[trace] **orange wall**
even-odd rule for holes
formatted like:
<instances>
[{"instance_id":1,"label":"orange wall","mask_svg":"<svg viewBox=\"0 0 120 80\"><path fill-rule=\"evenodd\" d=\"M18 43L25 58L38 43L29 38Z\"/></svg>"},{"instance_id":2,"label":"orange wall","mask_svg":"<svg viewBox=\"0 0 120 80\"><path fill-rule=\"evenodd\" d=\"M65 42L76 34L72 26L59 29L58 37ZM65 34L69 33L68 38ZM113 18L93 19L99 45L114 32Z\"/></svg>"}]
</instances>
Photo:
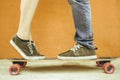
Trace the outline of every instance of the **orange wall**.
<instances>
[{"instance_id":1,"label":"orange wall","mask_svg":"<svg viewBox=\"0 0 120 80\"><path fill-rule=\"evenodd\" d=\"M33 38L41 52L42 53L46 55L48 57L56 57L56 55L67 50L73 46L74 42L74 34L75 32L70 5L67 2L67 0L40 0L38 7L33 20L32 28ZM119 56L120 58L120 23L119 25L120 17L120 11L119 9L120 5L120 1L118 0L103 0L105 1L99 0L91 0L92 11L93 19L93 27L95 43L96 45L99 49L97 52L97 55L100 56ZM0 58L6 58L17 57L21 57L17 52L9 43L9 41L14 35L17 31L19 20L19 12L20 0L0 0L0 46Z\"/></svg>"}]
</instances>

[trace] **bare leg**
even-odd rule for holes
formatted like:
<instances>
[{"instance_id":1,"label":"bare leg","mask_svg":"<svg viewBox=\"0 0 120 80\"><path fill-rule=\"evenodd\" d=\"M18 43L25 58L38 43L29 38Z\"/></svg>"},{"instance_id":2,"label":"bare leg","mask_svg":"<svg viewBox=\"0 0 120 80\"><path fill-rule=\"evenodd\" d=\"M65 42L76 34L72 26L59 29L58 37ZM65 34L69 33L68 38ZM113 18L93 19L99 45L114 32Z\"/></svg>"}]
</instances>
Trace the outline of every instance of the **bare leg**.
<instances>
[{"instance_id":1,"label":"bare leg","mask_svg":"<svg viewBox=\"0 0 120 80\"><path fill-rule=\"evenodd\" d=\"M27 40L31 40L32 39L31 30L31 25L34 14L39 1L40 0L21 0L20 13L21 13L20 16L19 28L18 29L17 36L22 39Z\"/></svg>"}]
</instances>

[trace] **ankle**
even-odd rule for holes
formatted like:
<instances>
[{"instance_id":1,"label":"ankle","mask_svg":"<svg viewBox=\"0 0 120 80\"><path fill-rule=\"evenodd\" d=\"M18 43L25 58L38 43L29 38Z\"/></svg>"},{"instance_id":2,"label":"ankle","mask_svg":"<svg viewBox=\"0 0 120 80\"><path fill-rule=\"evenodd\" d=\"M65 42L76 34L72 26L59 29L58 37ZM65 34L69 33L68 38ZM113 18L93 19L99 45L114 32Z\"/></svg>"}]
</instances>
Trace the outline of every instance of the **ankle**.
<instances>
[{"instance_id":1,"label":"ankle","mask_svg":"<svg viewBox=\"0 0 120 80\"><path fill-rule=\"evenodd\" d=\"M26 34L23 34L21 35L17 33L16 36L19 38L23 40L30 40L30 37L25 35Z\"/></svg>"}]
</instances>

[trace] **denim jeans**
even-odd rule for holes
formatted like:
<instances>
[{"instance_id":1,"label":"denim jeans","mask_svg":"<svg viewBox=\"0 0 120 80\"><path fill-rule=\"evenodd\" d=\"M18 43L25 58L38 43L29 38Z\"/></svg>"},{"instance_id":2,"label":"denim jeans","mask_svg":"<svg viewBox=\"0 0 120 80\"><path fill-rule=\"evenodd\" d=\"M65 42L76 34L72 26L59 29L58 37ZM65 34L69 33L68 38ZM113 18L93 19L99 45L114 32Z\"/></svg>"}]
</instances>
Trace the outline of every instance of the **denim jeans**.
<instances>
[{"instance_id":1,"label":"denim jeans","mask_svg":"<svg viewBox=\"0 0 120 80\"><path fill-rule=\"evenodd\" d=\"M73 14L74 22L76 30L75 38L76 42L90 49L94 49L93 37L92 26L91 13L91 9L90 5L89 0L69 0L69 2L71 5Z\"/></svg>"}]
</instances>

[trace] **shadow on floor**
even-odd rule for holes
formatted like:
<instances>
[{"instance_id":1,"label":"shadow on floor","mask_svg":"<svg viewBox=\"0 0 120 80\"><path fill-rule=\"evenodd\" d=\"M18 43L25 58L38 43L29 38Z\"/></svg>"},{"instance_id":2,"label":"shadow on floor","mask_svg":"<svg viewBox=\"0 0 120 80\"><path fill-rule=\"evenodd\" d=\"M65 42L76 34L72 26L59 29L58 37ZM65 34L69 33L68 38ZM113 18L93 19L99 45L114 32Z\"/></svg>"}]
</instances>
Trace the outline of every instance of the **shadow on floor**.
<instances>
[{"instance_id":1,"label":"shadow on floor","mask_svg":"<svg viewBox=\"0 0 120 80\"><path fill-rule=\"evenodd\" d=\"M29 66L23 69L23 70L31 72L85 72L83 71L87 72L85 71L97 70L101 70L101 68L94 66L80 65L64 65L60 66Z\"/></svg>"}]
</instances>

